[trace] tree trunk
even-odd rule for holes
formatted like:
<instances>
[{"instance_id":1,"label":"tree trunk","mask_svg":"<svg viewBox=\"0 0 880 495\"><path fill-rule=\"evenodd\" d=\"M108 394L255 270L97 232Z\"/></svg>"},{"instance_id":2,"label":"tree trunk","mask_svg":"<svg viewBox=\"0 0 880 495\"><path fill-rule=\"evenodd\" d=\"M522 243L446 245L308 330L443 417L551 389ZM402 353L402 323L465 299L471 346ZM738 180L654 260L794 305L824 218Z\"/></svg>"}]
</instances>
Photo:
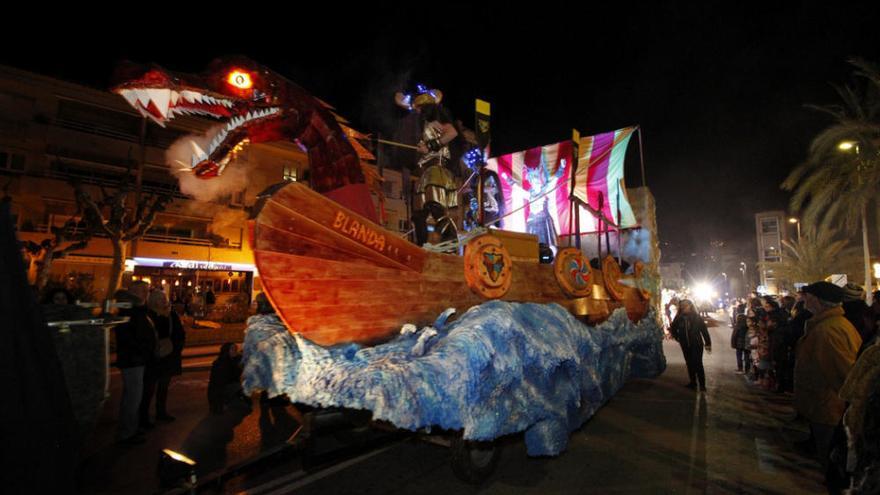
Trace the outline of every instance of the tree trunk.
<instances>
[{"instance_id":1,"label":"tree trunk","mask_svg":"<svg viewBox=\"0 0 880 495\"><path fill-rule=\"evenodd\" d=\"M53 259L53 254L52 250L43 250L42 259L37 262L37 272L35 284L38 291L42 292L48 283L50 275Z\"/></svg>"},{"instance_id":2,"label":"tree trunk","mask_svg":"<svg viewBox=\"0 0 880 495\"><path fill-rule=\"evenodd\" d=\"M120 286L122 278L127 245L128 243L120 238L111 238L110 240L113 247L113 256L107 292L106 299L113 299L113 295Z\"/></svg>"},{"instance_id":3,"label":"tree trunk","mask_svg":"<svg viewBox=\"0 0 880 495\"><path fill-rule=\"evenodd\" d=\"M861 214L862 239L863 247L865 277L865 282L864 286L866 293L866 303L870 306L872 303L872 270L868 243L867 220L866 208L863 204Z\"/></svg>"}]
</instances>

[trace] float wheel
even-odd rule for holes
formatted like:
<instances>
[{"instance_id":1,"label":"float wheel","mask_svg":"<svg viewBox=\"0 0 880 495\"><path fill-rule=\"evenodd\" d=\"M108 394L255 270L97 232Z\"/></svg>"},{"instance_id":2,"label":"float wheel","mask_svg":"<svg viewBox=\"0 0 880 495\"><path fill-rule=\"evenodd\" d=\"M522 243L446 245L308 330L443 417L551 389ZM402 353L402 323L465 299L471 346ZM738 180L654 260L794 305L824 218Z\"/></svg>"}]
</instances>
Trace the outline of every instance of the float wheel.
<instances>
[{"instance_id":1,"label":"float wheel","mask_svg":"<svg viewBox=\"0 0 880 495\"><path fill-rule=\"evenodd\" d=\"M494 473L501 456L501 448L497 441L480 442L465 440L458 435L451 441L451 466L456 477L469 484L477 485L483 482Z\"/></svg>"}]
</instances>

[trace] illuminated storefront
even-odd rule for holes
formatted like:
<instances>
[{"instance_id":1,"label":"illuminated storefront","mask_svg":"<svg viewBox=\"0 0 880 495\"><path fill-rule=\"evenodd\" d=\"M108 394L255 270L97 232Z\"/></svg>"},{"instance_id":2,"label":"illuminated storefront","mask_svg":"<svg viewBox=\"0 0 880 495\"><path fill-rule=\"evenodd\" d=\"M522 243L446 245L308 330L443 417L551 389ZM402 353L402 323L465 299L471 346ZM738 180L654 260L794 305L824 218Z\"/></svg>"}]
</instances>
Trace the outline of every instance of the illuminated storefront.
<instances>
[{"instance_id":1,"label":"illuminated storefront","mask_svg":"<svg viewBox=\"0 0 880 495\"><path fill-rule=\"evenodd\" d=\"M127 261L126 272L132 281L141 280L148 282L155 287L161 287L168 295L172 302L185 300L189 297L213 293L219 305L239 294L250 302L255 290L259 290L254 283L259 280L256 267L250 264L189 260L136 257Z\"/></svg>"}]
</instances>

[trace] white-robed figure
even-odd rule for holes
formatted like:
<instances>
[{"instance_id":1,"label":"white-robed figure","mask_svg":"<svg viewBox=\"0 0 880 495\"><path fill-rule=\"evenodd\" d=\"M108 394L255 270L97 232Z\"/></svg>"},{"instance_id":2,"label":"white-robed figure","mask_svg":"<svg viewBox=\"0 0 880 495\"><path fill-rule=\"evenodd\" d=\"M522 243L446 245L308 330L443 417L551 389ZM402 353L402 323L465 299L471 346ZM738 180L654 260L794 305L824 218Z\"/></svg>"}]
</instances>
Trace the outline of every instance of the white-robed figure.
<instances>
[{"instance_id":1,"label":"white-robed figure","mask_svg":"<svg viewBox=\"0 0 880 495\"><path fill-rule=\"evenodd\" d=\"M428 218L433 217L435 224L435 230L439 232L441 241L455 239L457 235L454 223L447 215L448 210L458 206L457 185L454 175L446 166L451 156L448 144L459 135L450 116L440 105L443 96L441 91L419 85L415 95L395 94L395 101L400 105L414 110L420 115L423 125L422 138L417 145L418 150L422 155L418 163L421 173L415 196L413 218L417 244L424 245L428 239Z\"/></svg>"},{"instance_id":2,"label":"white-robed figure","mask_svg":"<svg viewBox=\"0 0 880 495\"><path fill-rule=\"evenodd\" d=\"M559 180L564 174L568 162L564 159L560 160L560 165L552 176L542 153L538 167L533 168L525 167L524 174L530 186L527 190L521 186L510 176L504 176L512 187L515 208L516 207L522 208L525 204L529 204L528 216L526 220L525 229L527 233L536 235L540 243L546 244L556 253L557 235L557 230L549 204L550 200L554 198L551 192L555 191Z\"/></svg>"},{"instance_id":3,"label":"white-robed figure","mask_svg":"<svg viewBox=\"0 0 880 495\"><path fill-rule=\"evenodd\" d=\"M541 243L545 244L555 250L557 237L557 230L552 216L548 208L550 192L554 190L557 183L564 173L566 166L566 159L561 160L555 174L551 176L542 153L539 166L535 168L527 169L527 177L530 184L529 194L530 208L529 218L527 220L526 229L528 233L536 235Z\"/></svg>"}]
</instances>

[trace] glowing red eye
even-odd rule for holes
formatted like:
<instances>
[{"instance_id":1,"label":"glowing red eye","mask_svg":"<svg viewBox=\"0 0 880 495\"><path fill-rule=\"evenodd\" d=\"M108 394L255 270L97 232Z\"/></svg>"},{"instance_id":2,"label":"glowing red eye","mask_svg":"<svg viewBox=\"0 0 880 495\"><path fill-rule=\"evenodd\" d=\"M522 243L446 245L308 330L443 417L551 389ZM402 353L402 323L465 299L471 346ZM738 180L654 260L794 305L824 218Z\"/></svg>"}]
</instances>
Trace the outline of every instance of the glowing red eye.
<instances>
[{"instance_id":1,"label":"glowing red eye","mask_svg":"<svg viewBox=\"0 0 880 495\"><path fill-rule=\"evenodd\" d=\"M250 73L239 70L232 70L227 77L227 82L231 85L237 88L242 89L249 89L254 85L251 78Z\"/></svg>"}]
</instances>

